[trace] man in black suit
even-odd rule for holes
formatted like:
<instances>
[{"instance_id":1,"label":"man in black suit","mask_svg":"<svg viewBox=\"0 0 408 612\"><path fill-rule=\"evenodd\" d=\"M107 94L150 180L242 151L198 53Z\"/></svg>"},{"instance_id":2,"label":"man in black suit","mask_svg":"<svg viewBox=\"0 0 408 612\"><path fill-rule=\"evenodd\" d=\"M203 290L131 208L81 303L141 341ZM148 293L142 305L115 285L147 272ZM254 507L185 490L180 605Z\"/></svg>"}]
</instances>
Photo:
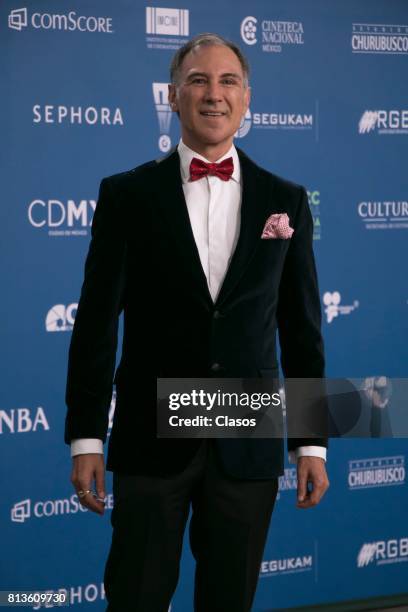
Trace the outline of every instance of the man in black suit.
<instances>
[{"instance_id":1,"label":"man in black suit","mask_svg":"<svg viewBox=\"0 0 408 612\"><path fill-rule=\"evenodd\" d=\"M72 482L84 506L102 515L105 497L103 452L113 382L118 392L106 467L113 472L112 544L104 576L109 612L165 612L176 587L183 534L191 505L190 544L196 561L195 608L197 612L248 612L252 605L268 527L283 466L283 441L263 439L172 440L156 438L156 378L229 377L273 377L277 376L276 330L280 338L282 371L286 377L318 378L324 376L324 359L320 325L320 304L312 246L312 222L305 190L262 169L233 145L233 137L249 105L248 65L239 48L217 35L201 34L177 52L172 63L169 103L180 119L182 138L176 150L164 158L103 180L93 222L90 249L70 348L65 441L71 444L73 459ZM298 470L298 507L306 508L317 504L328 486L325 464L326 439L290 439L287 445ZM124 311L124 337L120 364L114 376L119 314Z\"/></svg>"}]
</instances>

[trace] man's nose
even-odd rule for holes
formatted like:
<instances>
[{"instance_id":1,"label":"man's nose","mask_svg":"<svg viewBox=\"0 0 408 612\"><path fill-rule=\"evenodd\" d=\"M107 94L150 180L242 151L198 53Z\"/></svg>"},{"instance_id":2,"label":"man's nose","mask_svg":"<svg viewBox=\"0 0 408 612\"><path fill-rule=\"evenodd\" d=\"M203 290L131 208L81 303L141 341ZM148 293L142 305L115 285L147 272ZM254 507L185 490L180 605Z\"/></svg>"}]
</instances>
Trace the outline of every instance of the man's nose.
<instances>
[{"instance_id":1,"label":"man's nose","mask_svg":"<svg viewBox=\"0 0 408 612\"><path fill-rule=\"evenodd\" d=\"M209 82L206 87L205 96L206 102L211 103L213 103L218 102L222 100L222 93L221 88L219 84L215 82Z\"/></svg>"}]
</instances>

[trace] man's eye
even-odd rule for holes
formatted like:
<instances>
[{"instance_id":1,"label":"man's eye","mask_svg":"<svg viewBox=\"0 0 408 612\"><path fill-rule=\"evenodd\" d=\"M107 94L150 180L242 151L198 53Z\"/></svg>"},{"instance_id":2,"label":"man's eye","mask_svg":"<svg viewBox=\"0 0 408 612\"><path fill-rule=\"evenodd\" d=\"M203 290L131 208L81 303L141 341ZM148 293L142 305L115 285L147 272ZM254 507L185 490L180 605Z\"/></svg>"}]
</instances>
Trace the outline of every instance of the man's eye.
<instances>
[{"instance_id":1,"label":"man's eye","mask_svg":"<svg viewBox=\"0 0 408 612\"><path fill-rule=\"evenodd\" d=\"M205 79L200 77L193 78L191 82L197 84L201 84L205 83Z\"/></svg>"},{"instance_id":2,"label":"man's eye","mask_svg":"<svg viewBox=\"0 0 408 612\"><path fill-rule=\"evenodd\" d=\"M236 81L233 79L223 79L222 83L229 85L234 85Z\"/></svg>"}]
</instances>

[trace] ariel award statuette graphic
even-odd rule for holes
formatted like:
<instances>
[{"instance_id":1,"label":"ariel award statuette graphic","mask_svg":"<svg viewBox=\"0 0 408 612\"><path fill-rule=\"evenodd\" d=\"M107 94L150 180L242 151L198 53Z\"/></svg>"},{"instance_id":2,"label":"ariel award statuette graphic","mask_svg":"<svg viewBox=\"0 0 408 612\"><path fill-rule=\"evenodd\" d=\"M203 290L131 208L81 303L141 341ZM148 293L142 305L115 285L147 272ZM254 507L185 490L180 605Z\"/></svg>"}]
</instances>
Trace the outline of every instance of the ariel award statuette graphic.
<instances>
[{"instance_id":1,"label":"ariel award statuette graphic","mask_svg":"<svg viewBox=\"0 0 408 612\"><path fill-rule=\"evenodd\" d=\"M158 142L159 150L165 153L169 151L171 147L171 140L169 135L172 113L168 100L168 83L153 83L153 95L159 122L160 137Z\"/></svg>"}]
</instances>

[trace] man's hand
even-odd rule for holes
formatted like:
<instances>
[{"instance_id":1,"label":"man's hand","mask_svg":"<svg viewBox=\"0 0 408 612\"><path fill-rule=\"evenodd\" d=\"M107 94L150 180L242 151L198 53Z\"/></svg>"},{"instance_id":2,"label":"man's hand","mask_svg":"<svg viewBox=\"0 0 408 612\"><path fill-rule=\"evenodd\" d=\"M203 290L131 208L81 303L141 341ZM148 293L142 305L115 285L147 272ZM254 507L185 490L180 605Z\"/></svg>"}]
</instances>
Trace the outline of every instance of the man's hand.
<instances>
[{"instance_id":1,"label":"man's hand","mask_svg":"<svg viewBox=\"0 0 408 612\"><path fill-rule=\"evenodd\" d=\"M329 486L329 481L327 475L324 459L318 457L304 456L297 459L297 507L305 509L317 505L325 493ZM310 491L307 484L311 483L312 487Z\"/></svg>"},{"instance_id":2,"label":"man's hand","mask_svg":"<svg viewBox=\"0 0 408 612\"><path fill-rule=\"evenodd\" d=\"M71 476L71 481L78 495L78 498L81 504L90 510L99 514L103 515L105 506L105 490L105 477L104 458L103 454L92 453L73 456L73 466ZM95 480L97 499L93 493L93 484ZM84 496L79 495L81 491L87 492Z\"/></svg>"}]
</instances>

